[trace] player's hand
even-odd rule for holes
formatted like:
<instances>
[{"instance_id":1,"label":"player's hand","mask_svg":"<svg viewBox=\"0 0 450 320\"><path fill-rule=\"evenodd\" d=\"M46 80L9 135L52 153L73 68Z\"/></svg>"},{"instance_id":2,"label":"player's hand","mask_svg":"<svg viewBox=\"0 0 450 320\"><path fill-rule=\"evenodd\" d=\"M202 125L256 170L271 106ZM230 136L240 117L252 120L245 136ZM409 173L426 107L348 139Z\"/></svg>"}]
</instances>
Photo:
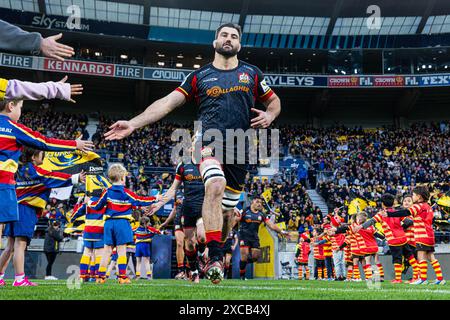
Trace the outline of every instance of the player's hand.
<instances>
[{"instance_id":1,"label":"player's hand","mask_svg":"<svg viewBox=\"0 0 450 320\"><path fill-rule=\"evenodd\" d=\"M362 225L355 225L353 228L353 232L357 233L362 229Z\"/></svg>"},{"instance_id":2,"label":"player's hand","mask_svg":"<svg viewBox=\"0 0 450 320\"><path fill-rule=\"evenodd\" d=\"M124 138L130 135L136 128L131 125L129 121L118 121L109 127L111 130L104 134L106 140L119 140Z\"/></svg>"},{"instance_id":3,"label":"player's hand","mask_svg":"<svg viewBox=\"0 0 450 320\"><path fill-rule=\"evenodd\" d=\"M163 205L163 202L158 202L150 206L150 209L148 215L152 215L156 213Z\"/></svg>"},{"instance_id":4,"label":"player's hand","mask_svg":"<svg viewBox=\"0 0 450 320\"><path fill-rule=\"evenodd\" d=\"M388 217L388 215L386 211L384 210L379 211L377 214L379 214L384 217Z\"/></svg>"},{"instance_id":5,"label":"player's hand","mask_svg":"<svg viewBox=\"0 0 450 320\"><path fill-rule=\"evenodd\" d=\"M270 113L255 108L251 108L251 112L252 111L258 114L255 118L251 119L251 127L254 128L268 128L272 122L273 122L274 118Z\"/></svg>"},{"instance_id":6,"label":"player's hand","mask_svg":"<svg viewBox=\"0 0 450 320\"><path fill-rule=\"evenodd\" d=\"M70 85L71 89L71 97L69 101L73 103L77 103L76 102L73 98L72 100L72 96L77 95L81 95L83 92L83 86L80 84L72 84ZM67 81L68 77L69 76L65 76L58 82L63 83L64 83Z\"/></svg>"},{"instance_id":7,"label":"player's hand","mask_svg":"<svg viewBox=\"0 0 450 320\"><path fill-rule=\"evenodd\" d=\"M79 174L79 182L84 183L86 182L86 173L83 169Z\"/></svg>"},{"instance_id":8,"label":"player's hand","mask_svg":"<svg viewBox=\"0 0 450 320\"><path fill-rule=\"evenodd\" d=\"M92 151L93 151L94 145L92 141L82 140L76 140L76 148L79 150L87 152Z\"/></svg>"},{"instance_id":9,"label":"player's hand","mask_svg":"<svg viewBox=\"0 0 450 320\"><path fill-rule=\"evenodd\" d=\"M75 53L73 48L69 46L58 43L57 41L62 38L62 33L44 38L41 40L40 49L42 54L47 57L56 59L60 61L64 61L64 58L72 57Z\"/></svg>"}]
</instances>

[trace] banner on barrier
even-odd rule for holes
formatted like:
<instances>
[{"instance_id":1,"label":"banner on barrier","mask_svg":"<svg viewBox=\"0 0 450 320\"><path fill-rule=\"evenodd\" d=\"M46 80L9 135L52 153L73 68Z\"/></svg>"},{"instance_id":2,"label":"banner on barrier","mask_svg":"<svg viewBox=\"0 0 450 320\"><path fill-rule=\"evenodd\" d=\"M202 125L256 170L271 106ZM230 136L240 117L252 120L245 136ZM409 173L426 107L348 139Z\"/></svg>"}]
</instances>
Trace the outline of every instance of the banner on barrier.
<instances>
[{"instance_id":1,"label":"banner on barrier","mask_svg":"<svg viewBox=\"0 0 450 320\"><path fill-rule=\"evenodd\" d=\"M74 73L87 75L148 80L167 81L180 83L194 70L144 67L131 65L123 65L88 61L72 60L59 61L52 59L41 57L24 56L6 53L0 53L0 67L24 68L32 70L37 70L67 73ZM275 87L299 87L322 88L364 88L417 87L450 86L450 74L408 75L382 75L376 76L360 75L342 76L326 75L322 76L281 74L266 74L265 78L267 85Z\"/></svg>"}]
</instances>

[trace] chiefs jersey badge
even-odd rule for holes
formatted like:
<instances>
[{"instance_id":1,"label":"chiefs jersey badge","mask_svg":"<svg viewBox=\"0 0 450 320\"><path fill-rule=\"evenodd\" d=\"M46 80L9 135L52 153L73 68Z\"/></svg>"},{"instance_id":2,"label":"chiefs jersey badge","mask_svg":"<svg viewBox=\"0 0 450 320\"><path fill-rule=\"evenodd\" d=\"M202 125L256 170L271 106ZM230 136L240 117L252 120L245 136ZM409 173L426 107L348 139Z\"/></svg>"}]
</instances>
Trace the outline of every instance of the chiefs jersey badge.
<instances>
[{"instance_id":1,"label":"chiefs jersey badge","mask_svg":"<svg viewBox=\"0 0 450 320\"><path fill-rule=\"evenodd\" d=\"M250 79L249 75L247 73L243 72L244 73L239 73L239 83L249 84L247 83L249 83Z\"/></svg>"}]
</instances>

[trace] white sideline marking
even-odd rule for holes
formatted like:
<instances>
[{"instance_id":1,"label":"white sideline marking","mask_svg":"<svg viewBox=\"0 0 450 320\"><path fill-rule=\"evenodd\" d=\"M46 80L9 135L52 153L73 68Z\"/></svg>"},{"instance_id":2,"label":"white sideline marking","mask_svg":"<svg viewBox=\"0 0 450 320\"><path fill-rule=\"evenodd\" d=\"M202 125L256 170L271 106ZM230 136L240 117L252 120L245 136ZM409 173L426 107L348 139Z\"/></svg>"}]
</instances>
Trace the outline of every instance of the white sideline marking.
<instances>
[{"instance_id":1,"label":"white sideline marking","mask_svg":"<svg viewBox=\"0 0 450 320\"><path fill-rule=\"evenodd\" d=\"M313 290L318 291L347 292L358 292L367 293L368 291L392 293L398 292L399 293L431 293L450 294L450 290L436 289L418 289L406 288L402 289L400 288L396 289L388 288L372 289L366 288L362 289L358 288L333 288L311 287L304 287L300 286L292 287L270 286L250 286L230 285L224 286L218 285L186 284L179 283L174 281L174 284L154 283L134 283L130 286L135 287L173 287L176 282L177 287L207 288L219 289L232 289L249 290L254 289L274 291L276 290L297 291ZM59 286L63 284L47 282L43 282L38 284L40 285ZM111 280L112 283L115 280Z\"/></svg>"}]
</instances>

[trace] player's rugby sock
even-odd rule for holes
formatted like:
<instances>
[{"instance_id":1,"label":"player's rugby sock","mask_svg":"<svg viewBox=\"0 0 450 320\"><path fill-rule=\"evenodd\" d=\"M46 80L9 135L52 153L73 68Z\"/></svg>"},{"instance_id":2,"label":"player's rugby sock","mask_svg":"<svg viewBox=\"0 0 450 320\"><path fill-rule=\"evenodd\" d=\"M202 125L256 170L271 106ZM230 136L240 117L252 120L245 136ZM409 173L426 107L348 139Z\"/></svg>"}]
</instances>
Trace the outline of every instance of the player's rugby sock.
<instances>
[{"instance_id":1,"label":"player's rugby sock","mask_svg":"<svg viewBox=\"0 0 450 320\"><path fill-rule=\"evenodd\" d=\"M99 275L98 274L99 267L101 262L101 259L102 257L98 255L95 260L96 260L95 267L95 276Z\"/></svg>"},{"instance_id":2,"label":"player's rugby sock","mask_svg":"<svg viewBox=\"0 0 450 320\"><path fill-rule=\"evenodd\" d=\"M366 264L364 267L365 279L367 280L371 280L372 278L372 268L370 264Z\"/></svg>"},{"instance_id":3,"label":"player's rugby sock","mask_svg":"<svg viewBox=\"0 0 450 320\"><path fill-rule=\"evenodd\" d=\"M177 263L178 273L183 272L185 268L184 265L184 263Z\"/></svg>"},{"instance_id":4,"label":"player's rugby sock","mask_svg":"<svg viewBox=\"0 0 450 320\"><path fill-rule=\"evenodd\" d=\"M222 261L223 259L223 246L221 242L222 235L222 231L220 230L217 230L213 231L206 231L206 241L209 252L208 254L211 260L216 261Z\"/></svg>"},{"instance_id":5,"label":"player's rugby sock","mask_svg":"<svg viewBox=\"0 0 450 320\"><path fill-rule=\"evenodd\" d=\"M347 280L351 280L353 275L353 266L351 265L347 267Z\"/></svg>"},{"instance_id":6,"label":"player's rugby sock","mask_svg":"<svg viewBox=\"0 0 450 320\"><path fill-rule=\"evenodd\" d=\"M126 274L127 258L126 256L119 256L117 260L117 262L119 270L119 277L124 278L126 278Z\"/></svg>"},{"instance_id":7,"label":"player's rugby sock","mask_svg":"<svg viewBox=\"0 0 450 320\"><path fill-rule=\"evenodd\" d=\"M107 269L108 268L100 266L98 272L98 277L104 278L106 277L106 273Z\"/></svg>"},{"instance_id":8,"label":"player's rugby sock","mask_svg":"<svg viewBox=\"0 0 450 320\"><path fill-rule=\"evenodd\" d=\"M303 266L300 265L298 268L298 279L301 280L302 280L303 276Z\"/></svg>"},{"instance_id":9,"label":"player's rugby sock","mask_svg":"<svg viewBox=\"0 0 450 320\"><path fill-rule=\"evenodd\" d=\"M322 267L318 267L317 270L318 270L317 274L318 272L318 279L322 279L323 277L323 269Z\"/></svg>"},{"instance_id":10,"label":"player's rugby sock","mask_svg":"<svg viewBox=\"0 0 450 320\"><path fill-rule=\"evenodd\" d=\"M309 280L310 278L310 270L308 266L305 267L306 271L306 278L304 279Z\"/></svg>"},{"instance_id":11,"label":"player's rugby sock","mask_svg":"<svg viewBox=\"0 0 450 320\"><path fill-rule=\"evenodd\" d=\"M4 273L0 273L0 280L4 278Z\"/></svg>"},{"instance_id":12,"label":"player's rugby sock","mask_svg":"<svg viewBox=\"0 0 450 320\"><path fill-rule=\"evenodd\" d=\"M92 278L96 277L95 276L95 261L91 261L90 263L89 270L89 276Z\"/></svg>"},{"instance_id":13,"label":"player's rugby sock","mask_svg":"<svg viewBox=\"0 0 450 320\"><path fill-rule=\"evenodd\" d=\"M242 261L241 259L240 264L240 274L241 278L243 276L245 276L246 270L247 261Z\"/></svg>"},{"instance_id":14,"label":"player's rugby sock","mask_svg":"<svg viewBox=\"0 0 450 320\"><path fill-rule=\"evenodd\" d=\"M194 249L191 251L185 248L185 256L186 256L190 266L190 270L196 270L197 268L197 263L196 265L197 257L197 252L195 246Z\"/></svg>"},{"instance_id":15,"label":"player's rugby sock","mask_svg":"<svg viewBox=\"0 0 450 320\"><path fill-rule=\"evenodd\" d=\"M384 269L381 263L380 263L376 265L379 271L379 275L382 280L384 277Z\"/></svg>"},{"instance_id":16,"label":"player's rugby sock","mask_svg":"<svg viewBox=\"0 0 450 320\"><path fill-rule=\"evenodd\" d=\"M402 268L402 264L396 263L394 265L395 276L395 280L401 280Z\"/></svg>"},{"instance_id":17,"label":"player's rugby sock","mask_svg":"<svg viewBox=\"0 0 450 320\"><path fill-rule=\"evenodd\" d=\"M359 265L357 265L355 266L354 264L353 269L353 279L357 279L356 280L360 279L360 274Z\"/></svg>"},{"instance_id":18,"label":"player's rugby sock","mask_svg":"<svg viewBox=\"0 0 450 320\"><path fill-rule=\"evenodd\" d=\"M420 275L420 279L424 281L427 280L427 261L425 260L421 260L423 261L419 261Z\"/></svg>"},{"instance_id":19,"label":"player's rugby sock","mask_svg":"<svg viewBox=\"0 0 450 320\"><path fill-rule=\"evenodd\" d=\"M199 240L197 247L198 252L200 256L203 256L204 252L206 248L206 243L204 242L200 242Z\"/></svg>"},{"instance_id":20,"label":"player's rugby sock","mask_svg":"<svg viewBox=\"0 0 450 320\"><path fill-rule=\"evenodd\" d=\"M443 280L442 270L439 262L437 261L439 260L434 260L430 262L435 272L437 280L439 281Z\"/></svg>"},{"instance_id":21,"label":"player's rugby sock","mask_svg":"<svg viewBox=\"0 0 450 320\"><path fill-rule=\"evenodd\" d=\"M83 254L80 260L80 277L84 278L87 274L87 272L90 260L90 256L86 255Z\"/></svg>"}]
</instances>

